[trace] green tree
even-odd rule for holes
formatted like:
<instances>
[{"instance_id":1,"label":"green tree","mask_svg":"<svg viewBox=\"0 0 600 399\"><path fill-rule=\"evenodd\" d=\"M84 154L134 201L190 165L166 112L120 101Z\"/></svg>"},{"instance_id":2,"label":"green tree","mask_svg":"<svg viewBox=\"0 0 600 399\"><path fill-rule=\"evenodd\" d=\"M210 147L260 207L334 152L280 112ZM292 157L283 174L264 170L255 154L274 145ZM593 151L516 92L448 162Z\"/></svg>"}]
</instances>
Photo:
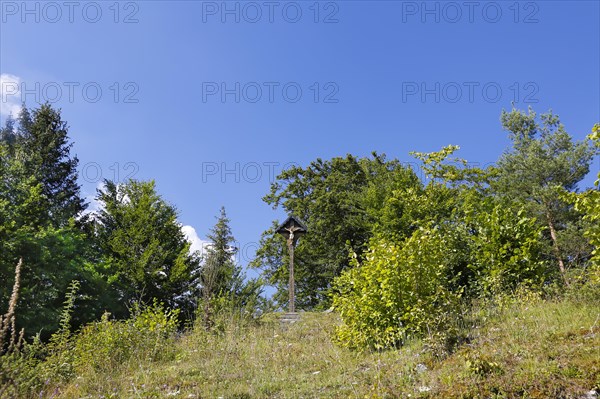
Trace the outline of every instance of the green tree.
<instances>
[{"instance_id":1,"label":"green tree","mask_svg":"<svg viewBox=\"0 0 600 399\"><path fill-rule=\"evenodd\" d=\"M235 241L229 225L230 221L226 214L225 208L222 206L219 216L215 225L207 236L210 241L206 248L206 255L203 259L203 265L201 271L202 291L203 297L210 298L230 293L235 283L234 279L240 275L234 258L238 248L235 247Z\"/></svg>"},{"instance_id":2,"label":"green tree","mask_svg":"<svg viewBox=\"0 0 600 399\"><path fill-rule=\"evenodd\" d=\"M271 187L271 192L262 199L274 208L282 207L287 213L293 213L306 222L309 232L299 242L295 252L296 299L299 308L327 307L330 299L327 293L335 276L349 266L348 253L351 249L360 258L374 230L374 222L378 220L388 193L398 190L419 189L421 184L414 172L396 160L386 161L385 156L374 153L371 158L357 158L351 155L324 160L318 159L305 168L293 167L281 173ZM275 233L276 221L262 235L256 258L250 265L262 270L269 283L278 287L274 297L280 306L287 303L288 262L284 239ZM397 234L409 234L410 222L406 217L403 221L389 220L385 223L395 223ZM401 206L395 209L401 213ZM383 212L392 212L390 208Z\"/></svg>"},{"instance_id":3,"label":"green tree","mask_svg":"<svg viewBox=\"0 0 600 399\"><path fill-rule=\"evenodd\" d=\"M91 267L85 256L88 239L75 224L74 218L77 214L72 214L65 224L60 226L52 222L48 209L48 198L38 175L31 172L27 165L28 159L26 154L31 151L27 146L32 142L23 139L13 122L9 120L3 129L0 142L0 278L9 284L0 284L0 303L7 303L9 286L14 280L12 269L16 261L22 257L24 261L23 265L19 311L17 315L17 324L30 336L40 331L45 337L58 327L57 321L63 298L69 283L74 279L84 281L82 292L82 300L75 323L79 324L92 318L96 313L98 302L90 298L102 291L90 273Z\"/></svg>"},{"instance_id":4,"label":"green tree","mask_svg":"<svg viewBox=\"0 0 600 399\"><path fill-rule=\"evenodd\" d=\"M592 276L596 279L595 283L600 284L600 190L600 173L597 174L598 179L594 183L596 189L591 189L579 194L572 194L565 198L575 204L575 209L583 213L583 217L588 223L584 233L585 236L593 247L591 261L596 274ZM593 128L591 133L588 137L594 144L597 149L600 150L600 124L596 124Z\"/></svg>"},{"instance_id":5,"label":"green tree","mask_svg":"<svg viewBox=\"0 0 600 399\"><path fill-rule=\"evenodd\" d=\"M154 181L144 182L131 180L123 184L105 181L104 188L98 191L97 200L102 204L96 220L96 231L99 248L103 256L98 269L116 293L117 299L122 305L136 301L150 304L155 299L172 308L181 309L184 314L191 315L197 295L199 260L197 255L190 253L190 244L186 239L177 220L176 208L164 201L156 191Z\"/></svg>"},{"instance_id":6,"label":"green tree","mask_svg":"<svg viewBox=\"0 0 600 399\"><path fill-rule=\"evenodd\" d=\"M523 204L530 217L534 217L548 229L551 252L550 256L558 266L561 275L565 278L568 260L573 258L561 244L561 233L567 229L569 223L575 223L579 216L573 212L573 207L561 197L560 193L576 191L578 183L587 175L595 151L586 141L574 142L560 122L559 117L551 112L540 115L540 121L536 118L536 113L531 110L527 113L514 109L510 112L503 111L501 118L504 129L508 131L513 146L501 156L497 164L496 177L492 182L493 191L500 196ZM579 238L573 237L573 240L581 239L581 231L578 232Z\"/></svg>"},{"instance_id":7,"label":"green tree","mask_svg":"<svg viewBox=\"0 0 600 399\"><path fill-rule=\"evenodd\" d=\"M252 309L259 305L262 288L262 282L258 279L251 279L246 282L246 276L241 266L236 263L235 256L238 250L235 246L235 241L229 225L230 221L226 214L225 208L222 207L216 223L207 236L209 242L206 247L206 251L201 268L201 291L203 303L203 317L205 326L210 328L215 303L222 302L235 309Z\"/></svg>"},{"instance_id":8,"label":"green tree","mask_svg":"<svg viewBox=\"0 0 600 399\"><path fill-rule=\"evenodd\" d=\"M15 127L15 121L11 115L7 119L5 126L0 127L0 142L6 145L9 152L12 156L12 151L16 142L17 138Z\"/></svg>"},{"instance_id":9,"label":"green tree","mask_svg":"<svg viewBox=\"0 0 600 399\"><path fill-rule=\"evenodd\" d=\"M69 219L77 217L85 208L84 202L80 195L80 187L77 182L77 171L78 161L77 157L71 155L73 143L69 141L67 122L62 120L60 110L55 110L48 104L44 104L37 109L29 110L23 106L18 119L19 127L16 135L3 134L10 141L14 141L18 154L23 160L23 165L27 176L34 176L41 185L42 189L42 196L46 203L45 208L45 219L55 227L63 227L69 225Z\"/></svg>"}]
</instances>

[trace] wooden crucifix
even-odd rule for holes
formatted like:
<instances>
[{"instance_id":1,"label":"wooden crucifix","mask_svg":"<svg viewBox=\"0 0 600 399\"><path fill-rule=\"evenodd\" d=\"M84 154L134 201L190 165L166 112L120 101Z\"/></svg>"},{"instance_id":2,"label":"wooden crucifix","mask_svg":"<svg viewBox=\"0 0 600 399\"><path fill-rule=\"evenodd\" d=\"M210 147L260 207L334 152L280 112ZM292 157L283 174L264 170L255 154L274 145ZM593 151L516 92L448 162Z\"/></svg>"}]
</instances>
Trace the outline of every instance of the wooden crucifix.
<instances>
[{"instance_id":1,"label":"wooden crucifix","mask_svg":"<svg viewBox=\"0 0 600 399\"><path fill-rule=\"evenodd\" d=\"M287 218L285 222L280 225L277 230L278 233L283 235L286 239L290 258L289 269L289 313L295 313L295 292L294 269L294 247L299 237L303 234L307 232L307 229L303 223L293 215L292 215Z\"/></svg>"}]
</instances>

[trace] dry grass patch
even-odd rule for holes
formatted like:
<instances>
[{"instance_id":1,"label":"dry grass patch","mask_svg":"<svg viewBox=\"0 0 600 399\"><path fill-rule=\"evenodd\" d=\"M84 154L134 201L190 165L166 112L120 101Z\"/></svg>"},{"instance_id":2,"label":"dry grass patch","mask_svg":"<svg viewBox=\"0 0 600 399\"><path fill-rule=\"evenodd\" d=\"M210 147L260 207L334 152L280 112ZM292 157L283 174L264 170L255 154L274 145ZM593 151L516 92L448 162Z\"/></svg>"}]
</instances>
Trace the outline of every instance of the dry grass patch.
<instances>
[{"instance_id":1,"label":"dry grass patch","mask_svg":"<svg viewBox=\"0 0 600 399\"><path fill-rule=\"evenodd\" d=\"M129 362L113 372L90 372L80 375L69 384L59 388L54 398L204 398L242 399L261 398L551 398L581 398L584 393L600 386L600 306L570 301L552 302L535 300L530 303L517 302L498 310L485 309L473 316L480 321L477 328L470 327L471 341L444 358L434 356L425 341L414 342L400 349L381 352L357 352L337 345L332 339L335 328L341 321L334 313L303 313L300 323L282 326L277 315L268 315L259 321L222 318L213 332L197 329L178 338L170 349L176 355L152 362Z\"/></svg>"}]
</instances>

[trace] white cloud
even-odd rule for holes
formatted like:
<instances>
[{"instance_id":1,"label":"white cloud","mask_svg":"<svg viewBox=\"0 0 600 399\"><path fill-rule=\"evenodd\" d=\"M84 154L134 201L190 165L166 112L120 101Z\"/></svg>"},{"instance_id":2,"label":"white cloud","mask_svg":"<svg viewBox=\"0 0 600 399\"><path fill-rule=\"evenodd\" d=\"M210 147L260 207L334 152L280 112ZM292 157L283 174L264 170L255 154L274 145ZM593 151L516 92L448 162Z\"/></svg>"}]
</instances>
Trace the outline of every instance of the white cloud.
<instances>
[{"instance_id":1,"label":"white cloud","mask_svg":"<svg viewBox=\"0 0 600 399\"><path fill-rule=\"evenodd\" d=\"M104 208L104 204L96 199L97 194L96 192L92 193L86 192L84 190L84 201L88 204L86 209L81 213L81 216L87 215L91 215L91 217L96 218L99 214ZM96 190L100 190L104 188L104 182L98 182L96 186Z\"/></svg>"},{"instance_id":2,"label":"white cloud","mask_svg":"<svg viewBox=\"0 0 600 399\"><path fill-rule=\"evenodd\" d=\"M7 116L11 115L16 118L20 112L21 106L21 79L17 76L9 74L0 74L0 116Z\"/></svg>"},{"instance_id":3,"label":"white cloud","mask_svg":"<svg viewBox=\"0 0 600 399\"><path fill-rule=\"evenodd\" d=\"M97 200L97 191L93 193L86 196L85 199L88 204L87 212L93 213L97 213L103 210L105 205L101 202ZM103 181L97 182L96 189L97 190L104 190L105 186Z\"/></svg>"},{"instance_id":4,"label":"white cloud","mask_svg":"<svg viewBox=\"0 0 600 399\"><path fill-rule=\"evenodd\" d=\"M186 235L187 240L191 242L190 252L193 253L198 250L202 255L206 248L210 243L201 239L198 235L194 227L187 225L181 227L182 232Z\"/></svg>"}]
</instances>

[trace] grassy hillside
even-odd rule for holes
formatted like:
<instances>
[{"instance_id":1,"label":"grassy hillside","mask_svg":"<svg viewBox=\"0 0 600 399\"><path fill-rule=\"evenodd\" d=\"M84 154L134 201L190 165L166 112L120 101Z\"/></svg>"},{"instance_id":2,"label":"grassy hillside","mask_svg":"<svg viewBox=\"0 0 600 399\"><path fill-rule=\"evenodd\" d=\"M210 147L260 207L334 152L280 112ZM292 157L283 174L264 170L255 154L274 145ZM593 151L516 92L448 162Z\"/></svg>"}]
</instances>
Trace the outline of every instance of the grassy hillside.
<instances>
[{"instance_id":1,"label":"grassy hillside","mask_svg":"<svg viewBox=\"0 0 600 399\"><path fill-rule=\"evenodd\" d=\"M593 398L589 391L600 388L600 305L567 300L550 302L529 298L473 313L471 326L463 326L469 333L465 342L452 353L436 357L430 340L418 341L397 350L381 352L354 352L336 345L331 338L340 317L333 313L304 313L300 322L281 327L275 315L267 315L259 323L229 319L222 320L217 333L200 330L188 333L176 339L162 360L146 361L134 357L107 370L84 369L66 385L45 389L49 396L67 398L380 398Z\"/></svg>"}]
</instances>

